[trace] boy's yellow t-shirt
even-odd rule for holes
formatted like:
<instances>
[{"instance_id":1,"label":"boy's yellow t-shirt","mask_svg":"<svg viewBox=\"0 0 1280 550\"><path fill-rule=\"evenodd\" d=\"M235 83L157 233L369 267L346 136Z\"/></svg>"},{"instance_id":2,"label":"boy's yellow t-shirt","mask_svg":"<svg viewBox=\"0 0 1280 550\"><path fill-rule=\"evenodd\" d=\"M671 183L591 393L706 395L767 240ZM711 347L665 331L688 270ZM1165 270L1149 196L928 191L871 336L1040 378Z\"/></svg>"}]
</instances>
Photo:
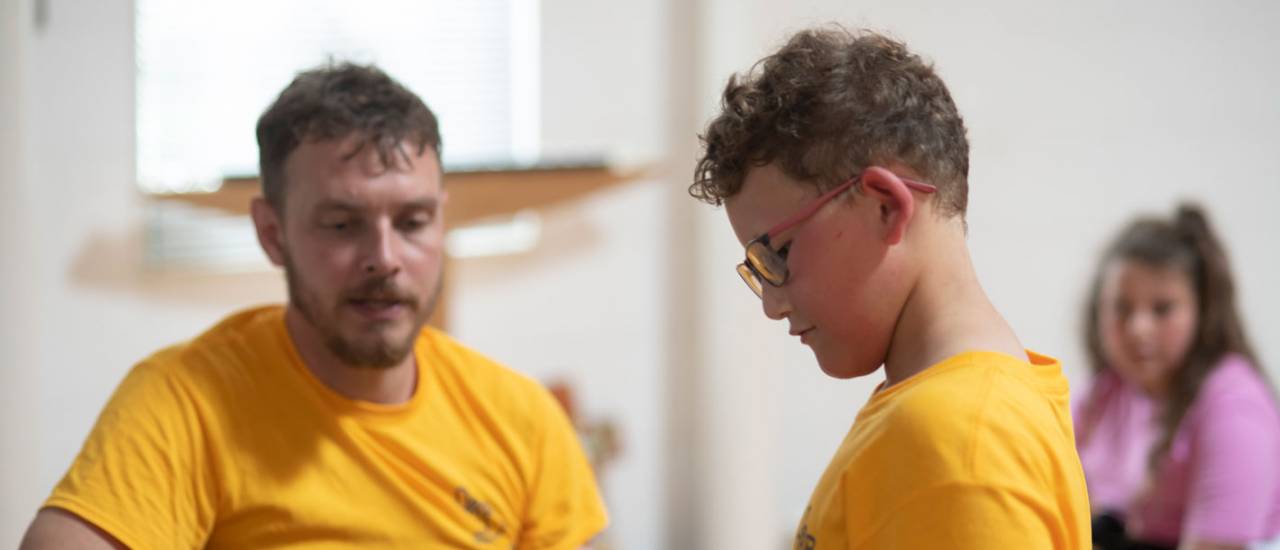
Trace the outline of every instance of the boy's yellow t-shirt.
<instances>
[{"instance_id":1,"label":"boy's yellow t-shirt","mask_svg":"<svg viewBox=\"0 0 1280 550\"><path fill-rule=\"evenodd\" d=\"M133 548L393 548L564 549L581 546L606 525L605 511L590 468L564 411L541 385L466 348L434 329L424 329L415 345L419 381L411 400L401 405L381 405L344 398L314 378L300 360L284 327L282 307L267 307L235 314L192 342L163 350L135 367L112 396L79 455L45 505L68 510Z\"/></svg>"},{"instance_id":2,"label":"boy's yellow t-shirt","mask_svg":"<svg viewBox=\"0 0 1280 550\"><path fill-rule=\"evenodd\" d=\"M1091 547L1089 504L1082 469L1075 450L1067 384L1057 360L1028 351L1030 362L994 352L969 352L952 357L900 383L877 392L863 408L814 491L794 541L795 550L865 549L1087 549Z\"/></svg>"}]
</instances>

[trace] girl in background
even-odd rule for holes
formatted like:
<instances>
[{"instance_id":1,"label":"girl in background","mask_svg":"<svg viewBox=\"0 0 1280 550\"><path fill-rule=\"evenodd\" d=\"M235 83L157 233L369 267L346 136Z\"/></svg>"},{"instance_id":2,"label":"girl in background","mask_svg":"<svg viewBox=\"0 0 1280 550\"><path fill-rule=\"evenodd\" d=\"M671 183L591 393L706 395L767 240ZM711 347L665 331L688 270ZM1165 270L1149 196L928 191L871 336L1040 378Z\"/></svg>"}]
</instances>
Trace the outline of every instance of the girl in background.
<instances>
[{"instance_id":1,"label":"girl in background","mask_svg":"<svg viewBox=\"0 0 1280 550\"><path fill-rule=\"evenodd\" d=\"M1078 448L1085 471L1093 512L1096 549L1179 548L1186 550L1280 548L1280 420L1275 395L1249 345L1235 301L1234 284L1224 251L1199 207L1184 204L1172 219L1141 219L1130 224L1108 248L1100 264L1088 302L1085 335L1095 378L1075 417Z\"/></svg>"}]
</instances>

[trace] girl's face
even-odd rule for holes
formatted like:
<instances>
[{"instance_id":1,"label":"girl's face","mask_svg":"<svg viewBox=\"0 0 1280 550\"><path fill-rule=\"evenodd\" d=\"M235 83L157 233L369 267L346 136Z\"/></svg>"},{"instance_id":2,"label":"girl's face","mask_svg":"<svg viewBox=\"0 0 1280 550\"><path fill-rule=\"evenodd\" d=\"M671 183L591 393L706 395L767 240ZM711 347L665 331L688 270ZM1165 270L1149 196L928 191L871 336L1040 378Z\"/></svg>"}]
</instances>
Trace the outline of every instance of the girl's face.
<instances>
[{"instance_id":1,"label":"girl's face","mask_svg":"<svg viewBox=\"0 0 1280 550\"><path fill-rule=\"evenodd\" d=\"M1155 396L1163 395L1173 375L1182 365L1196 335L1198 323L1197 297L1188 276L1177 268L1157 266L1132 260L1118 259L1109 263L1103 272L1098 307L1100 339L1106 361L1120 376Z\"/></svg>"}]
</instances>

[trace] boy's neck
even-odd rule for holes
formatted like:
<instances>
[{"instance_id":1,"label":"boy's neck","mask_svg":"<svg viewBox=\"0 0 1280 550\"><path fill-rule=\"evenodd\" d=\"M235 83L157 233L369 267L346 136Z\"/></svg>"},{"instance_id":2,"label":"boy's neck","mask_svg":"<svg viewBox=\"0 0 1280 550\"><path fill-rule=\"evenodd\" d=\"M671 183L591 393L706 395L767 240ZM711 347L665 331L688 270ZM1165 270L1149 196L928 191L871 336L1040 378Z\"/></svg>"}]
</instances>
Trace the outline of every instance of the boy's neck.
<instances>
[{"instance_id":1,"label":"boy's neck","mask_svg":"<svg viewBox=\"0 0 1280 550\"><path fill-rule=\"evenodd\" d=\"M917 258L927 258L927 262L919 262L915 282L900 313L885 360L886 387L896 384L954 355L968 351L993 351L1026 360L1025 351L1013 330L991 303L977 278L965 240L964 232L957 220L938 220L928 225L915 243Z\"/></svg>"}]
</instances>

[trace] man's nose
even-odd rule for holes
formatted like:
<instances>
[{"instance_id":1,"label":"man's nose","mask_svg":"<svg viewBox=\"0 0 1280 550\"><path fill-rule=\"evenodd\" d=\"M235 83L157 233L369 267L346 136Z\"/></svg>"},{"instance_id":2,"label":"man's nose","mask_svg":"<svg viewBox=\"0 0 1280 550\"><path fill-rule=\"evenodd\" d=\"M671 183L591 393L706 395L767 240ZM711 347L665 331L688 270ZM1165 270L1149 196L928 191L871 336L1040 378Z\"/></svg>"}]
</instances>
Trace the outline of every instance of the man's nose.
<instances>
[{"instance_id":1,"label":"man's nose","mask_svg":"<svg viewBox=\"0 0 1280 550\"><path fill-rule=\"evenodd\" d=\"M401 268L400 262L399 236L389 222L375 224L368 237L362 259L362 271L368 275L384 276L396 274Z\"/></svg>"}]
</instances>

